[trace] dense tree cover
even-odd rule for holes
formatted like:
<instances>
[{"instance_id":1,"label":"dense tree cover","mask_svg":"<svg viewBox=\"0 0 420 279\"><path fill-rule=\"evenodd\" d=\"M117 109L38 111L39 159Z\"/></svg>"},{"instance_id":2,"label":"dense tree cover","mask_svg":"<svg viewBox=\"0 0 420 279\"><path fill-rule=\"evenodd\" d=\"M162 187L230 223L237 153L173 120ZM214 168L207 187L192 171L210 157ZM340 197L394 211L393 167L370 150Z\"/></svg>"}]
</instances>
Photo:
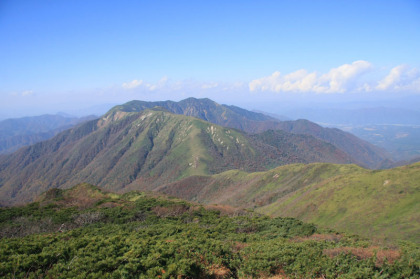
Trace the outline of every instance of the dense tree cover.
<instances>
[{"instance_id":1,"label":"dense tree cover","mask_svg":"<svg viewBox=\"0 0 420 279\"><path fill-rule=\"evenodd\" d=\"M406 242L397 249L374 248L368 241L332 232L327 232L292 218L271 218L253 213L226 209L211 209L177 200L160 197L153 197L138 193L131 193L120 196L112 195L103 195L90 205L88 197L69 197L60 193L50 200L45 200L22 207L0 209L0 277L9 278L261 278L279 275L295 278L419 278L420 253L417 246ZM86 205L76 202L82 198Z\"/></svg>"}]
</instances>

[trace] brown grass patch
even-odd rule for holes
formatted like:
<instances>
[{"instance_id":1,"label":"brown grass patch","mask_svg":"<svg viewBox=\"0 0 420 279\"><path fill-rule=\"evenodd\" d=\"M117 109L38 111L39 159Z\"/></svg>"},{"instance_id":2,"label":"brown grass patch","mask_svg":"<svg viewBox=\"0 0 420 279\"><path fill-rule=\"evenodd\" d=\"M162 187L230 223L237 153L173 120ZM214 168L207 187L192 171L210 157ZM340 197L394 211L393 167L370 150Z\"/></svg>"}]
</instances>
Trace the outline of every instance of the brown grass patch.
<instances>
[{"instance_id":1,"label":"brown grass patch","mask_svg":"<svg viewBox=\"0 0 420 279\"><path fill-rule=\"evenodd\" d=\"M208 272L210 276L210 278L219 279L230 278L231 276L231 270L221 265L212 265L208 270Z\"/></svg>"},{"instance_id":2,"label":"brown grass patch","mask_svg":"<svg viewBox=\"0 0 420 279\"><path fill-rule=\"evenodd\" d=\"M379 250L377 253L377 259L376 264L379 266L383 265L385 261L385 259L391 264L393 263L401 257L401 255L399 251L397 250Z\"/></svg>"},{"instance_id":3,"label":"brown grass patch","mask_svg":"<svg viewBox=\"0 0 420 279\"><path fill-rule=\"evenodd\" d=\"M286 274L284 270L282 268L278 268L280 269L276 270L275 275L268 277L266 278L273 279L289 279L289 278Z\"/></svg>"},{"instance_id":4,"label":"brown grass patch","mask_svg":"<svg viewBox=\"0 0 420 279\"><path fill-rule=\"evenodd\" d=\"M324 255L326 255L332 258L337 256L343 253L350 254L354 255L357 259L362 260L372 258L376 255L376 266L380 266L384 264L386 260L391 264L401 257L400 251L391 249L387 250L382 250L375 246L372 246L367 248L359 247L343 247L328 249L323 250Z\"/></svg>"}]
</instances>

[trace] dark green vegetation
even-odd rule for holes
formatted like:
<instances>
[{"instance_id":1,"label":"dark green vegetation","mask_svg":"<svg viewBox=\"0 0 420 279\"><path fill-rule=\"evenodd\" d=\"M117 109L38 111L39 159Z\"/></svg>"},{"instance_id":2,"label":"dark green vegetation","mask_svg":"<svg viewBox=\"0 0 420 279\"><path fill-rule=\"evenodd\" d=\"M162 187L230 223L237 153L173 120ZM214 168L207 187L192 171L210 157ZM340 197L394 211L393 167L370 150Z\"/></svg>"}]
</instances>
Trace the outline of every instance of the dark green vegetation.
<instances>
[{"instance_id":1,"label":"dark green vegetation","mask_svg":"<svg viewBox=\"0 0 420 279\"><path fill-rule=\"evenodd\" d=\"M151 190L161 185L193 175L205 175L218 173L231 169L239 169L249 171L263 171L283 164L319 162L351 163L356 161L334 146L308 135L298 135L280 131L267 131L262 134L250 135L238 130L223 127L192 117L170 113L160 107L139 112L127 112L114 109L101 118L84 124L63 132L51 139L22 149L7 156L0 157L0 204L11 204L29 200L52 187L67 188L79 183L86 182L97 185L109 190L119 191L138 190Z\"/></svg>"},{"instance_id":2,"label":"dark green vegetation","mask_svg":"<svg viewBox=\"0 0 420 279\"><path fill-rule=\"evenodd\" d=\"M257 211L274 216L286 216L298 218L305 221L369 237L392 242L401 239L409 240L419 243L420 239L420 163L405 166L388 170L367 170L355 165L315 164L299 164L282 166L265 172L250 173L234 170L211 176L200 176L190 177L180 181L160 187L156 190L178 197L198 202L224 204L246 208L253 208Z\"/></svg>"},{"instance_id":3,"label":"dark green vegetation","mask_svg":"<svg viewBox=\"0 0 420 279\"><path fill-rule=\"evenodd\" d=\"M94 116L90 116L81 118L71 117L66 117L58 115L41 115L41 116L18 118L19 119L8 119L0 121L0 154L5 153L10 153L20 148L20 147L30 145L50 138L62 131L70 128L82 122L94 119Z\"/></svg>"},{"instance_id":4,"label":"dark green vegetation","mask_svg":"<svg viewBox=\"0 0 420 279\"><path fill-rule=\"evenodd\" d=\"M292 133L299 134L309 135L326 142L332 144L356 160L359 165L370 168L384 168L391 167L392 163L390 155L385 151L349 133L344 132L338 129L324 128L312 122L306 120L288 121L280 121L272 117L259 113L252 112L235 106L220 105L209 99L201 99L189 98L179 102L167 101L155 102L133 101L127 103L113 108L110 112L137 112L158 106L166 109L176 114L181 114L196 117L215 124L242 130L249 133L260 133L269 130L280 130Z\"/></svg>"},{"instance_id":5,"label":"dark green vegetation","mask_svg":"<svg viewBox=\"0 0 420 279\"><path fill-rule=\"evenodd\" d=\"M269 278L419 278L420 255L417 247L408 243L402 243L397 247L379 247L357 237L324 230L291 218L271 218L250 212L234 210L228 207L205 207L165 197L135 192L119 195L103 192L91 185L82 184L68 190L51 189L36 202L25 206L0 209L0 277L5 278Z\"/></svg>"}]
</instances>

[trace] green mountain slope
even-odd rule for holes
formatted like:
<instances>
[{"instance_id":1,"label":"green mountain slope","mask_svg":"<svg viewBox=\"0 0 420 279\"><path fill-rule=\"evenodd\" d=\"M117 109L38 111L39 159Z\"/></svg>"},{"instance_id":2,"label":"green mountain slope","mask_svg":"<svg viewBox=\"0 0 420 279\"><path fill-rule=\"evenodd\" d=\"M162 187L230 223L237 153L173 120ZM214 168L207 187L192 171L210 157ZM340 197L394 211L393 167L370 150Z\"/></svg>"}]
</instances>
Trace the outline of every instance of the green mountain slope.
<instances>
[{"instance_id":1,"label":"green mountain slope","mask_svg":"<svg viewBox=\"0 0 420 279\"><path fill-rule=\"evenodd\" d=\"M271 204L261 208L261 212L271 212L275 216L294 216L307 221L372 237L377 237L389 239L405 239L420 242L420 163L384 171L368 171L360 170L344 175L338 176L320 183L309 185Z\"/></svg>"},{"instance_id":2,"label":"green mountain slope","mask_svg":"<svg viewBox=\"0 0 420 279\"><path fill-rule=\"evenodd\" d=\"M333 146L310 136L301 136L285 133L275 133L270 137L262 135L249 136L241 131L222 127L196 118L173 114L159 108L140 112L127 112L112 110L100 119L92 121L62 133L50 140L22 149L15 153L0 158L0 203L7 204L26 201L52 187L66 188L78 183L87 182L112 190L149 189L193 175L213 174L232 169L240 169L249 171L264 170L283 164L300 162L305 163L319 161L342 163L350 163L355 161ZM282 140L273 143L272 138ZM314 148L313 153L308 147Z\"/></svg>"},{"instance_id":3,"label":"green mountain slope","mask_svg":"<svg viewBox=\"0 0 420 279\"><path fill-rule=\"evenodd\" d=\"M250 173L234 170L211 176L190 177L174 183L160 187L156 190L172 195L195 201L207 203L215 203L254 208L259 212L266 213L275 216L285 216L294 217L321 225L376 238L393 240L400 239L406 239L418 242L420 237L420 163L387 170L375 171L367 170L355 165L318 164L304 165L300 164L283 166L264 172Z\"/></svg>"},{"instance_id":4,"label":"green mountain slope","mask_svg":"<svg viewBox=\"0 0 420 279\"><path fill-rule=\"evenodd\" d=\"M203 206L154 194L132 192L121 195L102 191L97 187L87 184L81 184L67 190L52 189L42 195L37 202L18 207L0 208L0 277L7 278L232 278L418 278L420 257L417 246L409 243L392 248L374 245L370 241L332 231L326 231L292 218L271 218L249 211L242 211L227 207Z\"/></svg>"},{"instance_id":5,"label":"green mountain slope","mask_svg":"<svg viewBox=\"0 0 420 279\"><path fill-rule=\"evenodd\" d=\"M356 136L338 129L324 128L314 123L307 120L287 121L280 121L264 114L253 112L234 106L221 105L209 99L201 99L189 98L178 102L168 101L155 102L133 101L115 107L110 111L136 112L157 106L162 107L174 113L192 116L223 126L242 130L251 133L260 133L269 130L281 130L292 133L310 135L321 140L332 144L346 153L353 158L357 160L358 164L370 168L384 168L392 166L391 156L386 151L356 137Z\"/></svg>"}]
</instances>

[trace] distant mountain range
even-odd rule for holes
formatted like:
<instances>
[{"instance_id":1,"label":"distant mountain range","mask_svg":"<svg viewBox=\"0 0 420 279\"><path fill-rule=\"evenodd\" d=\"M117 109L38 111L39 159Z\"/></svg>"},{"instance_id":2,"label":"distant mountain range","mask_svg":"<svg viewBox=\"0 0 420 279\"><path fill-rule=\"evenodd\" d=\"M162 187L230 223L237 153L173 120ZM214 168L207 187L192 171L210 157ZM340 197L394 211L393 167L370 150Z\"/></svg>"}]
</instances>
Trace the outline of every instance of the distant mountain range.
<instances>
[{"instance_id":1,"label":"distant mountain range","mask_svg":"<svg viewBox=\"0 0 420 279\"><path fill-rule=\"evenodd\" d=\"M59 115L43 115L38 116L10 119L0 121L0 154L10 153L20 148L20 147L30 145L50 138L62 131L70 128L82 122L98 118L95 116L87 116L82 118Z\"/></svg>"}]
</instances>

